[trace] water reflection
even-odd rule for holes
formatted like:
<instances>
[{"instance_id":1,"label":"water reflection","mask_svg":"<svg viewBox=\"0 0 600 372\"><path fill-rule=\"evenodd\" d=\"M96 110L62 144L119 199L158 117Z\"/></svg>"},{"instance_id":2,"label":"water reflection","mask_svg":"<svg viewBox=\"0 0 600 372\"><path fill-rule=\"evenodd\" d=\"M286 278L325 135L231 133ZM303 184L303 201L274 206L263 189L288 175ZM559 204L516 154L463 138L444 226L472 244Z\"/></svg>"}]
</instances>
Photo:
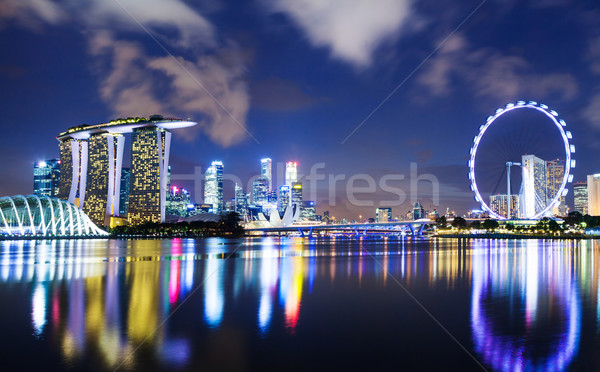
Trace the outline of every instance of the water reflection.
<instances>
[{"instance_id":1,"label":"water reflection","mask_svg":"<svg viewBox=\"0 0 600 372\"><path fill-rule=\"evenodd\" d=\"M400 280L409 290L442 288L449 293L458 293L468 282L471 297L470 314L462 314L470 324L474 350L484 363L496 370L566 369L578 353L582 323L582 299L592 300L597 328L600 324L600 277L597 270L599 256L596 242L452 240L418 243L402 240L324 240L260 238L235 242L217 239L199 241L178 239L163 241L86 241L76 240L2 242L0 260L0 287L25 282L30 300L30 332L33 337L54 343L67 365L75 365L91 355L102 361L102 368L113 369L123 363L126 368L138 367L155 359L170 367L184 367L193 361L195 337L206 337L222 330L231 319L245 312L252 316L255 337L265 339L277 331L295 338L308 313L315 314L324 303L306 302L318 287L322 293L333 294L337 285L349 285L358 290L365 287L396 291L398 286L390 277ZM180 314L168 317L184 301ZM143 348L133 353L143 343Z\"/></svg>"}]
</instances>

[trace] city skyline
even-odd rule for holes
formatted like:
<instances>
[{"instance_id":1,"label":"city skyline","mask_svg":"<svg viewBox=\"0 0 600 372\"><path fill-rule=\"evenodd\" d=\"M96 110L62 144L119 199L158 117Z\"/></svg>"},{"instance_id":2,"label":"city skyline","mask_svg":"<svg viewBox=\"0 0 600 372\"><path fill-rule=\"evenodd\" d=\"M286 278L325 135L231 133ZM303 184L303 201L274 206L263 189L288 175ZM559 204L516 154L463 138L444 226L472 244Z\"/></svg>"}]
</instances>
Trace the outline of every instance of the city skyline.
<instances>
[{"instance_id":1,"label":"city skyline","mask_svg":"<svg viewBox=\"0 0 600 372\"><path fill-rule=\"evenodd\" d=\"M409 175L412 162L418 165L420 174L434 174L440 181L440 201L435 204L430 187L423 187L415 198L428 209L467 211L477 207L466 179L469 142L490 111L505 103L522 99L541 101L556 109L568 121L577 142L578 164L573 181L585 181L587 175L599 172L594 160L598 147L600 101L596 89L600 76L596 65L599 28L594 20L598 9L592 4L514 4L484 3L456 32L452 32L479 3L464 2L434 7L412 4L380 24L368 16L390 14L389 9L374 7L364 14L358 14L347 35L361 35L351 40L342 35L324 32L303 21L303 15L284 5L270 6L257 2L221 4L218 10L171 0L157 8L178 5L173 12L139 15L141 8L135 1L126 8L180 61L194 79L205 84L205 92L122 9L112 5L100 10L83 5L74 8L52 3L53 12L38 6L11 5L13 11L0 14L6 26L0 31L0 43L21 46L0 57L0 84L11 88L3 90L3 117L6 136L2 137L0 174L10 175L0 186L2 195L24 194L31 190L30 168L34 162L58 157L53 136L63 128L87 122L102 122L111 117L145 116L157 113L200 120L198 128L174 134L171 164L177 174L192 174L196 166L207 167L210 159L220 159L245 182L256 174L248 159L296 159L307 174L313 164L324 163L323 173L336 175L371 174L376 180L389 173ZM391 196L379 187L371 196L376 206L357 206L342 197L345 184L338 183L333 205L327 187L319 187L315 201L318 207L341 216L365 215ZM333 24L351 24L334 6L325 16ZM411 196L395 209L411 210ZM227 185L225 199L234 197L234 185ZM110 28L94 19L115 19ZM173 27L173 36L156 24ZM35 62L38 55L46 56L43 66ZM567 195L567 204L573 207L573 192Z\"/></svg>"}]
</instances>

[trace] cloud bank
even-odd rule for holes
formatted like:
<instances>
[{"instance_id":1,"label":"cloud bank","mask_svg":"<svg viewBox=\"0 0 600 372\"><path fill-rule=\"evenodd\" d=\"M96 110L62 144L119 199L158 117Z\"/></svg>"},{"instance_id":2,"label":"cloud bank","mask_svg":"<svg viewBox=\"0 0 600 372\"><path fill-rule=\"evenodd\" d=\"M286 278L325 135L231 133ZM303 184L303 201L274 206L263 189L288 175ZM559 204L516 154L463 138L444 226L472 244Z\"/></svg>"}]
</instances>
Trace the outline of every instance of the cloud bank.
<instances>
[{"instance_id":1,"label":"cloud bank","mask_svg":"<svg viewBox=\"0 0 600 372\"><path fill-rule=\"evenodd\" d=\"M290 17L298 27L303 30L311 43L317 47L325 47L329 49L332 57L345 61L359 68L368 67L372 62L374 52L383 42L398 37L402 27L406 24L412 13L411 0L331 0L327 1L317 0L274 0L267 3L271 11L284 13Z\"/></svg>"},{"instance_id":2,"label":"cloud bank","mask_svg":"<svg viewBox=\"0 0 600 372\"><path fill-rule=\"evenodd\" d=\"M99 95L116 117L145 116L156 113L178 116L190 117L199 122L199 126L176 131L174 135L179 135L188 140L192 140L203 131L214 141L226 147L247 139L246 118L250 103L248 88L244 78L244 59L240 57L239 48L228 41L219 40L215 35L214 26L204 17L181 0L136 0L92 1L69 0L59 3L47 0L22 1L18 0L5 0L5 4L0 9L0 20L12 20L35 31L40 31L45 26L74 24L81 28L88 42L88 51L92 61L92 72L97 76ZM152 36L170 52L172 57L152 40Z\"/></svg>"}]
</instances>

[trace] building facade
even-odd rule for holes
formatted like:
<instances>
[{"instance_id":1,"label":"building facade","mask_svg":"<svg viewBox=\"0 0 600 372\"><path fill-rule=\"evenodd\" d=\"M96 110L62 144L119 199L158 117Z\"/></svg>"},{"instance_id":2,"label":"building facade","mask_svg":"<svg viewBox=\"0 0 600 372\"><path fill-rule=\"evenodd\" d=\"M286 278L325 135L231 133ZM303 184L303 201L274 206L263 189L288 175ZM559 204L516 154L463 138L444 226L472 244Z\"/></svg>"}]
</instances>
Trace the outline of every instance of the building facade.
<instances>
[{"instance_id":1,"label":"building facade","mask_svg":"<svg viewBox=\"0 0 600 372\"><path fill-rule=\"evenodd\" d=\"M546 188L547 192L546 198L548 204L551 202L557 194L561 187L564 176L565 167L564 160L557 159L546 162L547 178L546 176L547 184ZM561 195L559 198L559 204L552 206L552 214L562 216L566 215L566 209L565 196Z\"/></svg>"},{"instance_id":2,"label":"building facade","mask_svg":"<svg viewBox=\"0 0 600 372\"><path fill-rule=\"evenodd\" d=\"M291 187L293 183L298 181L297 170L297 162L293 161L289 161L286 163L285 180L285 185L287 185Z\"/></svg>"},{"instance_id":3,"label":"building facade","mask_svg":"<svg viewBox=\"0 0 600 372\"><path fill-rule=\"evenodd\" d=\"M56 197L59 191L60 171L60 163L59 159L51 159L34 163L33 178L34 179L33 186L33 194L40 196L47 196Z\"/></svg>"},{"instance_id":4,"label":"building facade","mask_svg":"<svg viewBox=\"0 0 600 372\"><path fill-rule=\"evenodd\" d=\"M130 168L122 168L121 173L119 207L119 216L125 216L128 214L129 202L129 196L131 184L130 179L131 181L131 172Z\"/></svg>"},{"instance_id":5,"label":"building facade","mask_svg":"<svg viewBox=\"0 0 600 372\"><path fill-rule=\"evenodd\" d=\"M523 187L522 194L520 198L521 213L523 218L530 218L541 212L547 205L547 176L546 161L533 155L522 155L522 181Z\"/></svg>"},{"instance_id":6,"label":"building facade","mask_svg":"<svg viewBox=\"0 0 600 372\"><path fill-rule=\"evenodd\" d=\"M213 161L210 167L206 170L205 177L204 203L212 205L212 212L216 214L220 213L224 210L223 189L223 163L220 161Z\"/></svg>"},{"instance_id":7,"label":"building facade","mask_svg":"<svg viewBox=\"0 0 600 372\"><path fill-rule=\"evenodd\" d=\"M576 182L574 185L574 210L579 212L583 215L588 214L588 195L587 182Z\"/></svg>"},{"instance_id":8,"label":"building facade","mask_svg":"<svg viewBox=\"0 0 600 372\"><path fill-rule=\"evenodd\" d=\"M508 216L508 195L504 194L500 194L496 195L490 195L490 209L495 213L505 218L512 219L518 218L519 210L519 195L510 194L510 216Z\"/></svg>"},{"instance_id":9,"label":"building facade","mask_svg":"<svg viewBox=\"0 0 600 372\"><path fill-rule=\"evenodd\" d=\"M587 185L588 207L588 214L592 216L600 216L600 172L599 174L587 175Z\"/></svg>"},{"instance_id":10,"label":"building facade","mask_svg":"<svg viewBox=\"0 0 600 372\"><path fill-rule=\"evenodd\" d=\"M261 170L260 177L264 178L268 180L268 190L269 192L273 190L272 183L272 160L269 158L265 158L261 159Z\"/></svg>"},{"instance_id":11,"label":"building facade","mask_svg":"<svg viewBox=\"0 0 600 372\"><path fill-rule=\"evenodd\" d=\"M254 205L262 206L268 202L269 188L269 179L261 176L261 177L257 178L253 183L252 198Z\"/></svg>"},{"instance_id":12,"label":"building facade","mask_svg":"<svg viewBox=\"0 0 600 372\"><path fill-rule=\"evenodd\" d=\"M291 201L290 194L290 186L286 185L282 185L279 189L278 204L278 212L283 213L288 206L289 206Z\"/></svg>"},{"instance_id":13,"label":"building facade","mask_svg":"<svg viewBox=\"0 0 600 372\"><path fill-rule=\"evenodd\" d=\"M129 205L127 218L129 225L136 225L148 222L164 222L166 214L166 200L171 133L164 129L156 127L144 127L133 130L131 153L132 153L130 182Z\"/></svg>"},{"instance_id":14,"label":"building facade","mask_svg":"<svg viewBox=\"0 0 600 372\"><path fill-rule=\"evenodd\" d=\"M376 222L388 222L392 220L392 208L377 208L376 211Z\"/></svg>"}]
</instances>

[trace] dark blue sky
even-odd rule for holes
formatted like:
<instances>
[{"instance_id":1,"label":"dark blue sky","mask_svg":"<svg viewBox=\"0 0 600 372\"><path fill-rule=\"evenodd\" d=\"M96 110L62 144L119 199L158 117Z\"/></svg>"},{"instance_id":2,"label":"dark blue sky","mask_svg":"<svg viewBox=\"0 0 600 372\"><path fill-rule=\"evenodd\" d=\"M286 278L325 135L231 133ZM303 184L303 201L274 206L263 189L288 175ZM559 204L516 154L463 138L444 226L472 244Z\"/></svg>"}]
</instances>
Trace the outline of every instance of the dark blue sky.
<instances>
[{"instance_id":1,"label":"dark blue sky","mask_svg":"<svg viewBox=\"0 0 600 372\"><path fill-rule=\"evenodd\" d=\"M300 173L305 175L315 163L324 163L325 180L317 182L312 195L306 182L304 194L317 200L319 214L326 209L340 216L374 215L376 205L393 205L395 215L406 213L410 200L419 200L428 208L466 210L477 206L470 193L466 167L470 145L479 127L496 108L521 99L547 103L567 121L577 146L575 180L584 180L586 174L600 172L598 161L600 121L600 6L595 2L541 1L486 1L467 19L481 1L443 2L436 1L298 0L208 1L160 0L49 1L5 0L0 5L0 118L3 131L0 140L0 195L12 195L32 192L32 162L58 156L56 134L75 124L97 123L124 116L147 116L155 113L193 119L201 123L196 129L175 133L171 163L174 174L191 174L196 166L207 167L212 160L223 160L226 172L245 182L259 171L259 158L269 156L276 163L297 159ZM347 193L348 179L357 174L367 174L376 181L375 193L357 194L356 199L365 203L349 203ZM418 174L431 174L439 180L440 194L437 206L428 182L418 183L418 189L410 188L411 162L416 164ZM343 144L344 139L439 45L439 49ZM405 200L380 187L380 178L387 174L404 175L404 181L387 181L405 193ZM540 136L555 136L551 126L540 124ZM233 184L226 183L226 195L232 195ZM330 186L332 177L345 178ZM356 186L366 186L368 181L357 181ZM180 184L193 189L189 181Z\"/></svg>"}]
</instances>

